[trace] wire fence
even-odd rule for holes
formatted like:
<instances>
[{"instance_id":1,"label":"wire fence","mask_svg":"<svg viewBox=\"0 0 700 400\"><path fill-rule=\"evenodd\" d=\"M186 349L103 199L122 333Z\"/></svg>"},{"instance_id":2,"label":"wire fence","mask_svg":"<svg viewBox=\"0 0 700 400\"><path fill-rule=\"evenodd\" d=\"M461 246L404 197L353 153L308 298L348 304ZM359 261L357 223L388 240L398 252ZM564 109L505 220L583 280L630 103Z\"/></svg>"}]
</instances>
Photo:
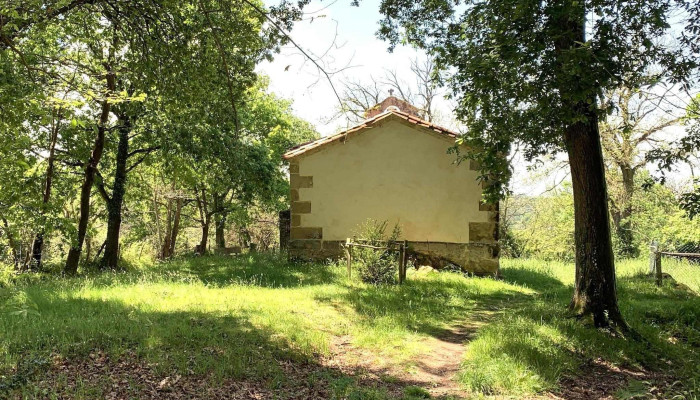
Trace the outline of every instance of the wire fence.
<instances>
[{"instance_id":1,"label":"wire fence","mask_svg":"<svg viewBox=\"0 0 700 400\"><path fill-rule=\"evenodd\" d=\"M658 285L662 284L664 280L671 280L683 285L696 293L700 293L700 242L695 243L687 243L677 247L671 251L662 249L657 243L652 243L650 258L650 273L654 275Z\"/></svg>"}]
</instances>

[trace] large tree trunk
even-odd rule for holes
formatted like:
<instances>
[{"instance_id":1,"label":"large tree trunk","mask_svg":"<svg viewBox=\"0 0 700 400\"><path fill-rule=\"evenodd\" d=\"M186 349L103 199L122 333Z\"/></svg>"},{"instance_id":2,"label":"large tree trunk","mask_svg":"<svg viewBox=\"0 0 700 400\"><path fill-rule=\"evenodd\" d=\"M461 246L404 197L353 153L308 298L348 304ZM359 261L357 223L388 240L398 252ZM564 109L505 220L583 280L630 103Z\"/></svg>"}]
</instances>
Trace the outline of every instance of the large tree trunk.
<instances>
[{"instance_id":1,"label":"large tree trunk","mask_svg":"<svg viewBox=\"0 0 700 400\"><path fill-rule=\"evenodd\" d=\"M587 111L587 121L574 124L566 129L565 140L568 153L573 186L575 217L576 272L574 292L570 307L580 316L592 316L595 326L602 327L613 325L623 330L628 329L618 308L615 270L610 231L606 185L604 167L597 117L592 111ZM582 108L589 107L583 104Z\"/></svg>"},{"instance_id":2,"label":"large tree trunk","mask_svg":"<svg viewBox=\"0 0 700 400\"><path fill-rule=\"evenodd\" d=\"M127 165L129 154L129 135L131 131L131 125L128 117L121 117L121 124L119 130L119 138L117 151L116 164L112 194L108 202L108 223L105 250L104 256L101 264L102 268L116 269L118 265L119 253L119 241L122 218L122 213L123 203L126 187L127 169Z\"/></svg>"},{"instance_id":3,"label":"large tree trunk","mask_svg":"<svg viewBox=\"0 0 700 400\"><path fill-rule=\"evenodd\" d=\"M585 32L586 11L585 3L571 0L556 3L558 17L553 23L560 32L555 41L560 95L569 112L569 121L578 116L576 122L569 122L564 131L564 139L568 154L573 186L575 221L575 284L570 309L582 318L592 317L595 326L602 327L610 326L624 332L628 328L618 308L614 259L612 246L606 182L594 87L586 86L586 80L573 75L570 66L572 53L578 52L586 41ZM587 93L589 99L581 99L581 93Z\"/></svg>"},{"instance_id":4,"label":"large tree trunk","mask_svg":"<svg viewBox=\"0 0 700 400\"><path fill-rule=\"evenodd\" d=\"M80 194L80 214L78 224L77 240L74 242L69 251L64 271L67 275L72 275L76 274L87 229L90 213L90 205L91 193L100 160L104 149L106 126L108 122L110 111L110 104L107 98L115 89L115 76L111 68L107 68L108 72L106 77L107 85L107 90L105 94L105 98L102 103L101 114L99 119L97 133L90 158L86 164L84 178Z\"/></svg>"},{"instance_id":5,"label":"large tree trunk","mask_svg":"<svg viewBox=\"0 0 700 400\"><path fill-rule=\"evenodd\" d=\"M54 173L55 157L55 148L57 143L58 135L60 128L61 112L59 111L56 116L55 122L52 128L49 147L49 154L47 160L47 167L44 185L43 204L47 205L50 201L52 189L52 182ZM42 227L41 229L36 235L33 243L32 254L33 261L31 262L30 266L38 270L41 269L42 263L42 258L44 246L44 238L45 232Z\"/></svg>"}]
</instances>

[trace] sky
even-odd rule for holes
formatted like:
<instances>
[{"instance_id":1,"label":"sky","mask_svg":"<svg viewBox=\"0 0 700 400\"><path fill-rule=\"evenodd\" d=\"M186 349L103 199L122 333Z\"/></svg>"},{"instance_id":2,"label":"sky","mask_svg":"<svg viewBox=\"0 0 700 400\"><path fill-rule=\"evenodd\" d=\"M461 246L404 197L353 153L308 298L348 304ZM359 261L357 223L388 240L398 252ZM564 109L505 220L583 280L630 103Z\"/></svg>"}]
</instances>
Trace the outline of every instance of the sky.
<instances>
[{"instance_id":1,"label":"sky","mask_svg":"<svg viewBox=\"0 0 700 400\"><path fill-rule=\"evenodd\" d=\"M304 20L297 23L291 33L291 38L309 53L321 57L324 69L329 72L335 72L331 79L337 90L341 93L343 80L368 81L371 75L378 77L383 76L384 69L395 70L399 76L411 77L410 60L423 54L413 48L399 47L392 53L387 52L388 44L377 38L375 34L379 27L379 0L362 0L359 7L350 6L351 0L327 0L322 2L313 0L305 9L306 15ZM327 78L293 46L286 46L273 62L260 64L258 70L270 77L270 90L281 97L293 100L296 115L314 124L319 132L324 136L334 133L345 126L345 120L328 121L337 111L339 103ZM277 4L277 0L266 0L267 5Z\"/></svg>"},{"instance_id":2,"label":"sky","mask_svg":"<svg viewBox=\"0 0 700 400\"><path fill-rule=\"evenodd\" d=\"M391 54L388 50L388 43L377 38L376 34L382 16L379 11L380 0L362 0L359 7L350 6L352 0L313 0L305 9L305 19L296 24L290 34L293 40L308 53L318 57L324 69L332 74L330 81L294 46L288 45L270 62L263 62L257 71L270 77L270 91L280 97L292 100L295 114L313 124L323 137L350 127L346 119L330 119L338 110L339 102L333 90L333 86L342 96L342 81L369 82L371 77L381 78L387 69L395 71L400 78L407 80L411 79L410 63L412 59L425 56L421 51L405 46L398 46ZM528 170L528 164L521 158L515 157L514 174L510 184L515 193L534 195L542 193L566 179L568 175L568 167L555 169L552 165L561 164L562 157L535 172ZM440 114L450 115L449 103L445 100L438 100L435 105ZM675 179L688 182L689 176L687 168L680 167ZM267 6L276 5L279 0L264 0ZM451 124L439 122L449 128Z\"/></svg>"}]
</instances>

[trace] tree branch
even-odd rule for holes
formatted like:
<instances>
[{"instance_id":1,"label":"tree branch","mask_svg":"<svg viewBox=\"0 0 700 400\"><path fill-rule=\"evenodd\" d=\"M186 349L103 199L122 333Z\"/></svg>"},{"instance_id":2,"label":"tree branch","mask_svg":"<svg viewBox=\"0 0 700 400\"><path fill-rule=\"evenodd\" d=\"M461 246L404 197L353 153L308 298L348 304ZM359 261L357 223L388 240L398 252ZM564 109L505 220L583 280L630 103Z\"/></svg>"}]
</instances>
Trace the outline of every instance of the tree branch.
<instances>
[{"instance_id":1,"label":"tree branch","mask_svg":"<svg viewBox=\"0 0 700 400\"><path fill-rule=\"evenodd\" d=\"M106 190L103 177L98 169L96 172L96 177L99 178L95 180L96 185L97 183L97 188L99 193L104 200L109 204L111 202L111 198Z\"/></svg>"}]
</instances>

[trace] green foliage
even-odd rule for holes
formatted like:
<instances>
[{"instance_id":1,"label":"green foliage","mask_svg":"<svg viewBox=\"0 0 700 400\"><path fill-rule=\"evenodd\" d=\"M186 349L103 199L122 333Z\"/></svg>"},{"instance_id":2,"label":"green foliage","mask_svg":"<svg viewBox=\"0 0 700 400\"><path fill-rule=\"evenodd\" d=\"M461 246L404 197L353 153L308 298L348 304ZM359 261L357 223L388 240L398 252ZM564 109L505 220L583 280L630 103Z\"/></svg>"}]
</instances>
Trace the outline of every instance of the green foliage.
<instances>
[{"instance_id":1,"label":"green foliage","mask_svg":"<svg viewBox=\"0 0 700 400\"><path fill-rule=\"evenodd\" d=\"M695 217L700 216L700 181L694 182L695 186L695 190L682 194L680 198L680 206L686 213L691 220Z\"/></svg>"},{"instance_id":2,"label":"green foliage","mask_svg":"<svg viewBox=\"0 0 700 400\"><path fill-rule=\"evenodd\" d=\"M539 258L546 260L574 260L574 242L573 238L574 226L573 201L570 185L566 185L564 188L538 197L528 197L512 198L512 202L516 203L512 207L519 209L522 214L510 227L509 234L522 256Z\"/></svg>"},{"instance_id":3,"label":"green foliage","mask_svg":"<svg viewBox=\"0 0 700 400\"><path fill-rule=\"evenodd\" d=\"M373 284L387 284L396 282L396 272L398 269L397 252L390 250L366 248L358 247L353 250L353 258L356 265L355 267L362 281ZM358 228L357 236L360 240L361 244L378 247L385 247L390 246L399 239L401 232L399 225L395 225L390 235L386 232L388 221L379 222L370 218Z\"/></svg>"},{"instance_id":4,"label":"green foliage","mask_svg":"<svg viewBox=\"0 0 700 400\"><path fill-rule=\"evenodd\" d=\"M0 6L0 107L3 116L0 122L0 244L2 261L22 264L37 232L45 234L45 254L57 262L75 237L79 188L84 174L84 164L91 156L98 132L97 125L103 110L109 106L104 147L94 190L104 201L92 201L88 236L102 236L109 199L114 197L119 132L129 120L129 153L122 220L127 244L162 234L154 226L154 187L131 176L147 170L151 183L156 175L165 182L158 182L179 195L207 192L208 200L218 199L217 209L206 213L242 213L254 206L272 211L281 208L288 191L280 154L287 147L317 136L311 125L293 116L290 103L267 92L267 79L256 74L256 64L271 57L287 39L267 19L271 18L288 30L299 17L304 1L266 9L262 2L146 0L142 2L122 1L11 1ZM51 147L58 149L55 159L50 199L43 201ZM114 88L108 87L109 72L114 74Z\"/></svg>"},{"instance_id":5,"label":"green foliage","mask_svg":"<svg viewBox=\"0 0 700 400\"><path fill-rule=\"evenodd\" d=\"M380 10L383 15L379 36L389 41L392 47L399 43L408 43L424 48L435 57L439 68L451 73L446 82L456 103L456 115L468 128L463 140L473 149L464 156L480 160L484 179L497 181L488 190L489 198L494 199L505 190L510 174L505 157L513 143L519 143L526 159L564 150L563 132L566 127L583 121L591 114L601 116L606 112L597 106L597 101L604 91L618 87L624 82L636 84L652 68L658 81L684 81L690 78L698 64L696 54L681 51L677 45L682 38L669 25L677 10L692 2L653 0L624 3L605 1L468 1L457 3L447 0L382 0ZM681 13L681 23L696 26L691 16Z\"/></svg>"},{"instance_id":6,"label":"green foliage","mask_svg":"<svg viewBox=\"0 0 700 400\"><path fill-rule=\"evenodd\" d=\"M573 234L574 230L573 197L568 183L563 188L537 197L513 196L508 198L508 212L516 214L515 218L508 217L507 230L506 234L508 249L515 249L510 253L515 256L533 257L548 260L560 260L571 261L574 257ZM691 219L679 206L678 198L668 187L660 184L644 185L649 173L641 170L636 179L634 196L629 200L633 212L628 221L636 239L633 243L640 255L647 255L652 241L657 241L667 251L672 251L688 243L695 243L700 235L700 223L695 219ZM623 258L616 232L613 232L613 247L618 257Z\"/></svg>"}]
</instances>

